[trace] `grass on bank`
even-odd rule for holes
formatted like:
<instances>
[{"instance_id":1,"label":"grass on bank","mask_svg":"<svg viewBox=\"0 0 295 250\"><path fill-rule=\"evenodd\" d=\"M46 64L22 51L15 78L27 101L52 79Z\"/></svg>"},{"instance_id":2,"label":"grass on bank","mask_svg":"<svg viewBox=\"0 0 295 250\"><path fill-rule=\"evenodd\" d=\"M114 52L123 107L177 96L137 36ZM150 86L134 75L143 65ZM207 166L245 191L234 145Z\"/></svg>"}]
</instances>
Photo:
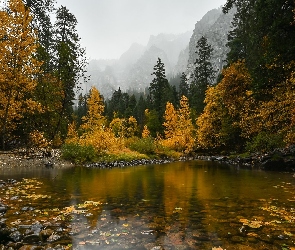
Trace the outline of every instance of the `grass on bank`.
<instances>
[{"instance_id":1,"label":"grass on bank","mask_svg":"<svg viewBox=\"0 0 295 250\"><path fill-rule=\"evenodd\" d=\"M82 145L74 143L64 144L62 147L62 157L66 160L68 160L77 164L81 164L99 162L125 161L128 162L138 159L157 159L166 157L175 159L180 157L182 154L166 147L157 142L152 138L143 138L133 137L125 140L125 147L120 150L109 152L108 151L102 152L97 152L94 146L90 145Z\"/></svg>"}]
</instances>

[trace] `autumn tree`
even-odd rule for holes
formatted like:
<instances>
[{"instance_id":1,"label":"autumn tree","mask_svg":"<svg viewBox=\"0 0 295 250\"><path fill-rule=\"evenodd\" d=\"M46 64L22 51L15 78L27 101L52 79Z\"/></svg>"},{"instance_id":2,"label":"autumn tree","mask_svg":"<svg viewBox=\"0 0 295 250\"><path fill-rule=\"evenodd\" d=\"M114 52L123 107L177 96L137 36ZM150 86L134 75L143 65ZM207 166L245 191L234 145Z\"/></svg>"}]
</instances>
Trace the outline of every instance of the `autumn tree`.
<instances>
[{"instance_id":1,"label":"autumn tree","mask_svg":"<svg viewBox=\"0 0 295 250\"><path fill-rule=\"evenodd\" d=\"M230 49L228 56L228 60L229 64L241 59L245 60L246 65L253 80L251 88L256 93L256 98L271 98L271 94L266 91L274 86L283 82L290 77L292 70L286 66L294 60L295 50L295 31L293 23L294 19L294 15L293 11L295 7L294 1L289 1L281 0L273 1L253 0L249 1L235 0L228 0L223 9L225 13L234 7L237 9L233 23L233 29L229 35L229 41L228 45Z\"/></svg>"},{"instance_id":2,"label":"autumn tree","mask_svg":"<svg viewBox=\"0 0 295 250\"><path fill-rule=\"evenodd\" d=\"M30 13L21 0L10 0L8 7L9 11L5 10L0 10L0 35L1 39L0 46L0 96L0 102L1 146L4 150L7 144L12 138L13 133L20 122L27 114L36 112L38 109L40 112L40 105L32 98L32 94L36 86L36 81L35 76L39 71L41 65L35 58L37 47L37 36L35 32L31 27L32 17Z\"/></svg>"},{"instance_id":3,"label":"autumn tree","mask_svg":"<svg viewBox=\"0 0 295 250\"><path fill-rule=\"evenodd\" d=\"M191 120L190 115L190 110L188 101L188 97L182 96L180 103L180 108L176 111L172 103L167 102L166 107L164 118L164 122L163 124L165 128L164 132L165 134L165 139L161 141L162 144L174 150L184 153L189 153L193 150L195 138L194 137L194 127Z\"/></svg>"},{"instance_id":4,"label":"autumn tree","mask_svg":"<svg viewBox=\"0 0 295 250\"><path fill-rule=\"evenodd\" d=\"M138 127L137 128L137 123L136 119L132 116L128 117L130 118L117 118L119 117L114 118L110 124L110 128L111 128L116 137L127 138L133 137L137 131Z\"/></svg>"},{"instance_id":5,"label":"autumn tree","mask_svg":"<svg viewBox=\"0 0 295 250\"><path fill-rule=\"evenodd\" d=\"M89 96L87 100L87 112L86 116L82 118L83 124L78 128L78 132L76 132L74 123L68 126L68 136L66 140L66 144L74 145L78 145L80 147L92 147L95 151L97 155L108 153L116 151L120 151L124 147L123 142L117 139L111 129L106 126L106 119L103 114L104 110L104 104L103 99L98 90L93 86L90 91Z\"/></svg>"},{"instance_id":6,"label":"autumn tree","mask_svg":"<svg viewBox=\"0 0 295 250\"><path fill-rule=\"evenodd\" d=\"M90 130L94 130L98 127L100 127L104 126L105 122L105 118L103 115L104 109L104 105L103 98L99 91L94 87L92 87L90 91L89 97L87 100L87 114L82 119L83 123L84 124L80 127L87 131Z\"/></svg>"},{"instance_id":7,"label":"autumn tree","mask_svg":"<svg viewBox=\"0 0 295 250\"><path fill-rule=\"evenodd\" d=\"M214 82L215 76L215 71L211 62L210 62L213 50L212 46L208 44L207 38L203 36L198 40L196 48L197 58L195 62L195 68L192 82L190 86L190 95L189 95L191 107L195 109L198 115L203 111L205 104L204 106L205 93L208 86Z\"/></svg>"}]
</instances>

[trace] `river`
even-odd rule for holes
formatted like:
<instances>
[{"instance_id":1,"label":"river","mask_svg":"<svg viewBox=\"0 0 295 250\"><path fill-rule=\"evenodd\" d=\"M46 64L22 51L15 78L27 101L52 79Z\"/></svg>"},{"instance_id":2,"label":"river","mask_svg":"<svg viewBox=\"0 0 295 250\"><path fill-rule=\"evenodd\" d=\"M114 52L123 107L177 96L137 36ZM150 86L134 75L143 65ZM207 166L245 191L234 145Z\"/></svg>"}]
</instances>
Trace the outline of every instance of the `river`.
<instances>
[{"instance_id":1,"label":"river","mask_svg":"<svg viewBox=\"0 0 295 250\"><path fill-rule=\"evenodd\" d=\"M1 244L7 244L9 238L30 245L39 245L53 249L205 249L284 249L295 249L295 179L291 173L272 172L244 169L207 161L190 161L188 162L177 162L166 164L107 169L77 167L61 169L12 169L0 172L0 180L16 179L17 183L3 186L0 195L0 201L8 206L7 212L0 215L0 219L8 227L18 232L19 238L7 234Z\"/></svg>"}]
</instances>

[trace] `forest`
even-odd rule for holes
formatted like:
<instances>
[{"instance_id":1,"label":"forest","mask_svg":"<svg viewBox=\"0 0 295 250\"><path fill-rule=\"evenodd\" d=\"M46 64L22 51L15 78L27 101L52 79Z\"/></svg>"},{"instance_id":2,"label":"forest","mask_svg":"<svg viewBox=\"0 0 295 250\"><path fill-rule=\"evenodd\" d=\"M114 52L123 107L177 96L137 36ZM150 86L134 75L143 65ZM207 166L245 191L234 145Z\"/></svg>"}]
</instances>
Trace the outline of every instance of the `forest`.
<instances>
[{"instance_id":1,"label":"forest","mask_svg":"<svg viewBox=\"0 0 295 250\"><path fill-rule=\"evenodd\" d=\"M74 107L76 96L79 91L79 82L87 80L85 51L79 44L80 39L76 30L77 20L64 5L56 9L52 0L33 1L11 0L0 10L0 108L0 137L2 150L9 150L23 147L30 148L61 148L65 158L79 163L119 159L130 160L138 158L161 157L178 158L182 156L198 154L229 154L247 152L267 152L277 148L283 148L295 144L295 2L291 0L227 0L222 12L227 13L231 8L236 8L232 31L228 35L228 53L225 67L220 73L214 69L210 61L213 49L203 35L195 46L197 56L193 75L189 75L185 72L173 79L168 79L165 72L165 66L160 57L155 63L152 82L145 93L124 93L119 87L109 99L105 99L94 86L86 95L78 95L78 106ZM54 13L57 18L54 24L49 17Z\"/></svg>"}]
</instances>

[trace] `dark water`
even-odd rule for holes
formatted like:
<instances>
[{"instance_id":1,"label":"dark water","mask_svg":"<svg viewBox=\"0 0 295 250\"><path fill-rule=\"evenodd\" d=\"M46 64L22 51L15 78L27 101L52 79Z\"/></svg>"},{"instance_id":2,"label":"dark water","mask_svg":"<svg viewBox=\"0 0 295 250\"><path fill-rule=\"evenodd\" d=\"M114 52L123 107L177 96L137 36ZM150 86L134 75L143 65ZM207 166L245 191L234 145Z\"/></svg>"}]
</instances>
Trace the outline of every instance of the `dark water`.
<instances>
[{"instance_id":1,"label":"dark water","mask_svg":"<svg viewBox=\"0 0 295 250\"><path fill-rule=\"evenodd\" d=\"M161 249L155 247L160 246L166 249L295 249L295 178L290 173L267 172L255 170L239 169L212 162L193 161L191 162L180 162L162 165L154 165L108 169L110 170L79 168L58 169L10 170L0 172L0 179L5 180L12 178L21 181L18 185L9 189L2 189L0 196L2 202L10 203L10 209L4 216L8 225L24 225L37 222L50 225L56 223L57 235L61 233L71 235L67 238L53 236L47 241L54 246L54 243L75 249Z\"/></svg>"}]
</instances>

